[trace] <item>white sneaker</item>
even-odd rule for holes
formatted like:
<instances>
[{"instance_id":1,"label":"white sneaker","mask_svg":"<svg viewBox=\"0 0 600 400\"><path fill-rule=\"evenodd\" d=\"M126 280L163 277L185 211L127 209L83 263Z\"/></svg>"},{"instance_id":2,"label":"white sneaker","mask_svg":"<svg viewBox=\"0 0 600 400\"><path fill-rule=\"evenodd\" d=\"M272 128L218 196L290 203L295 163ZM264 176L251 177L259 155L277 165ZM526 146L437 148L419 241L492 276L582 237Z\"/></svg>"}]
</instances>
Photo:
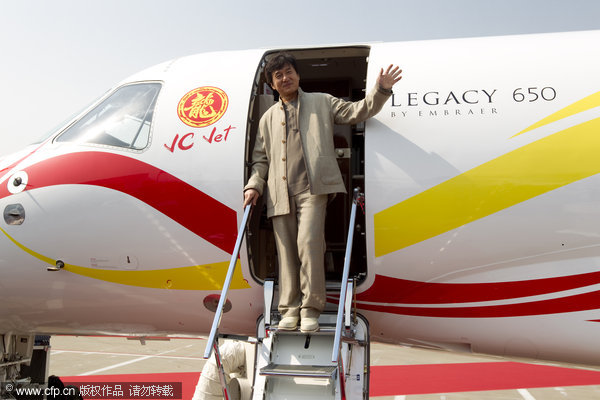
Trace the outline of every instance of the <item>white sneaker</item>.
<instances>
[{"instance_id":1,"label":"white sneaker","mask_svg":"<svg viewBox=\"0 0 600 400\"><path fill-rule=\"evenodd\" d=\"M295 330L297 327L299 317L289 316L289 317L285 317L280 321L278 325L278 329L285 330Z\"/></svg>"},{"instance_id":2,"label":"white sneaker","mask_svg":"<svg viewBox=\"0 0 600 400\"><path fill-rule=\"evenodd\" d=\"M314 318L306 317L301 319L301 324L300 328L301 332L315 332L319 330L318 318Z\"/></svg>"}]
</instances>

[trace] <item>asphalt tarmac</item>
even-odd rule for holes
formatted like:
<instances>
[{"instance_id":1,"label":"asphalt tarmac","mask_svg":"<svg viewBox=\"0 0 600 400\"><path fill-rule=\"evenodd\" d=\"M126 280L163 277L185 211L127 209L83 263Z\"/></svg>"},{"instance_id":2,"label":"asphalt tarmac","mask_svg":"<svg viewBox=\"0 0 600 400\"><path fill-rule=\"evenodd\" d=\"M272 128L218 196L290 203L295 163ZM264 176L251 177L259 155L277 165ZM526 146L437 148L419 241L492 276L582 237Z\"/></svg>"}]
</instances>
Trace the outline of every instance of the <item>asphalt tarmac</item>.
<instances>
[{"instance_id":1,"label":"asphalt tarmac","mask_svg":"<svg viewBox=\"0 0 600 400\"><path fill-rule=\"evenodd\" d=\"M403 400L538 400L570 399L585 400L600 399L600 372L591 370L567 368L563 366L537 365L492 357L371 343L371 398ZM164 382L167 376L170 380L181 378L188 387L185 399L191 399L191 393L205 362L203 356L206 340L181 338L166 340L147 340L144 345L138 340L130 340L120 337L92 337L54 336L51 341L50 374L60 376L66 381L70 380L121 381L142 380Z\"/></svg>"}]
</instances>

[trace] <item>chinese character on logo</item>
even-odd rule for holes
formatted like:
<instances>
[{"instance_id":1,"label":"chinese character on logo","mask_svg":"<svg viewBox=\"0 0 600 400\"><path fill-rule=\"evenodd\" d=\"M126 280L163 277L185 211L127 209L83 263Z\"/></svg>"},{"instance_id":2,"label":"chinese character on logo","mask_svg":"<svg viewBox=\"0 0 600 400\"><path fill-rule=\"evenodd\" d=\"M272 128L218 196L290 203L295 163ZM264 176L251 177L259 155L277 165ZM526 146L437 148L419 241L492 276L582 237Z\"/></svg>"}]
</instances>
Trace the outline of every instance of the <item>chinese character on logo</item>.
<instances>
[{"instance_id":1,"label":"chinese character on logo","mask_svg":"<svg viewBox=\"0 0 600 400\"><path fill-rule=\"evenodd\" d=\"M223 116L227 109L228 105L228 97L224 91L215 87L201 87L193 90L184 95L180 101L177 109L179 118L186 124L193 127L206 127L218 121Z\"/></svg>"}]
</instances>

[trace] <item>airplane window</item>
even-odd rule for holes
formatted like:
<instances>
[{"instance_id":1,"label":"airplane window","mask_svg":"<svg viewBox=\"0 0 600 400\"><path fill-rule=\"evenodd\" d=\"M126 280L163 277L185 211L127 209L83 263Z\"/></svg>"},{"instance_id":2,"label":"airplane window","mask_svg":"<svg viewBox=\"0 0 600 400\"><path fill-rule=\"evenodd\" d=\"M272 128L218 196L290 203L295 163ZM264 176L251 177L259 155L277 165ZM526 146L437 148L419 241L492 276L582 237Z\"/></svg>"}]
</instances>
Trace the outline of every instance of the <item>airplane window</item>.
<instances>
[{"instance_id":1,"label":"airplane window","mask_svg":"<svg viewBox=\"0 0 600 400\"><path fill-rule=\"evenodd\" d=\"M160 83L142 83L124 86L118 89L59 136L57 142L71 142L106 145L139 150L147 146L149 142L150 128L157 97L161 87Z\"/></svg>"}]
</instances>

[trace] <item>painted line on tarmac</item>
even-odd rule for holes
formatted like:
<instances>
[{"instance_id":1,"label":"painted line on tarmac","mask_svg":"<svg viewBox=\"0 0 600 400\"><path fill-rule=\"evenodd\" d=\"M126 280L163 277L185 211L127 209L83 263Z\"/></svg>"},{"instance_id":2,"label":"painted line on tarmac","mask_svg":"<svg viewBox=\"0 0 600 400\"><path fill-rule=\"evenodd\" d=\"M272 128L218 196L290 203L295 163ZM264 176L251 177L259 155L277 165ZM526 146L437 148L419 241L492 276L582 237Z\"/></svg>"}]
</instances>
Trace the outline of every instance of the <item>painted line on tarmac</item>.
<instances>
[{"instance_id":1,"label":"painted line on tarmac","mask_svg":"<svg viewBox=\"0 0 600 400\"><path fill-rule=\"evenodd\" d=\"M145 360L150 358L154 358L163 354L171 353L182 349L191 347L193 345L188 345L186 346L178 347L178 348L158 353L155 355L148 355L124 362L116 364L102 368L80 374L77 376L83 376L92 375L97 373L127 365Z\"/></svg>"},{"instance_id":2,"label":"painted line on tarmac","mask_svg":"<svg viewBox=\"0 0 600 400\"><path fill-rule=\"evenodd\" d=\"M528 390L524 389L517 389L518 393L522 396L524 400L536 400L534 396L530 394L530 393Z\"/></svg>"},{"instance_id":3,"label":"painted line on tarmac","mask_svg":"<svg viewBox=\"0 0 600 400\"><path fill-rule=\"evenodd\" d=\"M73 350L52 350L51 354L52 356L63 353L86 354L104 355L127 356L139 357L140 356L145 356L148 354L125 353L111 352L95 351ZM167 356L151 355L156 358L175 359L182 359L201 360L205 359L201 356L196 357L192 356Z\"/></svg>"}]
</instances>

